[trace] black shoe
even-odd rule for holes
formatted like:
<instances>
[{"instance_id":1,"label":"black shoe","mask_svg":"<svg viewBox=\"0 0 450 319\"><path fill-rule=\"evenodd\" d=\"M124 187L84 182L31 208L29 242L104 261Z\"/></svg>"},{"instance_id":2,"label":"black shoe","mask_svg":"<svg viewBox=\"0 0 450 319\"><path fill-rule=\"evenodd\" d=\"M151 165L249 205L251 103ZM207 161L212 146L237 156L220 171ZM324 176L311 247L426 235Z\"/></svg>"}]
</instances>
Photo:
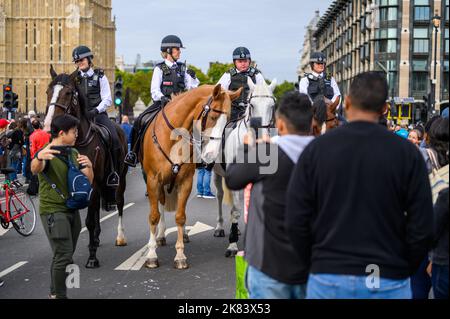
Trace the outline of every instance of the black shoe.
<instances>
[{"instance_id":1,"label":"black shoe","mask_svg":"<svg viewBox=\"0 0 450 319\"><path fill-rule=\"evenodd\" d=\"M137 156L135 152L130 151L126 156L124 160L125 164L132 167L136 167L137 163Z\"/></svg>"},{"instance_id":2,"label":"black shoe","mask_svg":"<svg viewBox=\"0 0 450 319\"><path fill-rule=\"evenodd\" d=\"M120 181L119 175L115 172L113 172L108 176L107 181L107 186L110 187L115 187L119 186L119 179Z\"/></svg>"}]
</instances>

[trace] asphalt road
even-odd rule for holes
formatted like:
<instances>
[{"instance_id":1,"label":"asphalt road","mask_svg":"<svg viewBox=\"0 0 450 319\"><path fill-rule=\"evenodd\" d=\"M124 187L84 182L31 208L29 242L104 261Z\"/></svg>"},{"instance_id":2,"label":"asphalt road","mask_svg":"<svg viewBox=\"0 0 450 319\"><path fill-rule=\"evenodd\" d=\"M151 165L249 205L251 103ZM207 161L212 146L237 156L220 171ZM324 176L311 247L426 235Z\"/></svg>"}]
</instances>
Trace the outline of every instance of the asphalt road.
<instances>
[{"instance_id":1,"label":"asphalt road","mask_svg":"<svg viewBox=\"0 0 450 319\"><path fill-rule=\"evenodd\" d=\"M149 206L145 193L145 186L138 168L130 170L127 178L126 207L124 214L124 226L128 245L124 247L115 247L118 216L112 212L101 212L101 216L106 219L101 222L102 232L100 238L101 242L97 256L100 261L101 268L92 270L84 268L88 255L88 231L82 231L73 260L80 270L80 288L70 289L68 293L69 298L152 298L199 299L234 298L235 290L235 259L226 259L224 255L228 242L228 238L213 238L213 228L216 224L217 205L216 200L196 199L195 184L187 210L187 226L197 225L194 229L197 233L190 236L191 242L185 245L185 251L190 268L186 270L177 270L172 266L175 253L176 232L170 233L167 238L167 246L157 248L160 267L154 271L141 266L143 260L141 256L149 238L148 216ZM6 284L0 288L0 299L20 298L41 299L49 295L51 252L50 247L38 216L35 232L30 237L24 238L13 229L6 231L0 230L0 275ZM166 213L167 229L175 226L174 213ZM229 208L225 207L224 212L226 237L229 233ZM83 225L86 212L82 211ZM38 209L38 197L34 201ZM242 246L242 238L238 245Z\"/></svg>"}]
</instances>

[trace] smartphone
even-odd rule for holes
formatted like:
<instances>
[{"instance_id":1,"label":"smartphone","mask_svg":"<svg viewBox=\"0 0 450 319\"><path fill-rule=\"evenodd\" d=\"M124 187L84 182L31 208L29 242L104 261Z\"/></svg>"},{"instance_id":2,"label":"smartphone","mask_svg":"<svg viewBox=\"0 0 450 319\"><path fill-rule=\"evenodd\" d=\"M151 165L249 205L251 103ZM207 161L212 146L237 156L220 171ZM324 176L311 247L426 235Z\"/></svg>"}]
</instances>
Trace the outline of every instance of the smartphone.
<instances>
[{"instance_id":1,"label":"smartphone","mask_svg":"<svg viewBox=\"0 0 450 319\"><path fill-rule=\"evenodd\" d=\"M262 127L262 118L260 117L254 117L250 118L250 127L254 129L256 140L258 137L258 129Z\"/></svg>"},{"instance_id":2,"label":"smartphone","mask_svg":"<svg viewBox=\"0 0 450 319\"><path fill-rule=\"evenodd\" d=\"M60 152L59 156L67 156L69 154L71 147L69 146L51 146L52 151L53 150L56 150Z\"/></svg>"}]
</instances>

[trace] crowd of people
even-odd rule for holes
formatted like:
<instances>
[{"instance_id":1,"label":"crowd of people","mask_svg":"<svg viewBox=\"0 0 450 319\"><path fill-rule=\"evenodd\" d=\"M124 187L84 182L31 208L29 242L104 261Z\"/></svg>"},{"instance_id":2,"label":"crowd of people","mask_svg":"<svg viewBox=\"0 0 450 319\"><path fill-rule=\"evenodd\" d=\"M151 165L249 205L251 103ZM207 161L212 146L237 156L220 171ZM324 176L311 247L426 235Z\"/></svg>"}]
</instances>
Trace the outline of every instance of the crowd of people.
<instances>
[{"instance_id":1,"label":"crowd of people","mask_svg":"<svg viewBox=\"0 0 450 319\"><path fill-rule=\"evenodd\" d=\"M448 214L449 121L446 115L433 118L424 126L423 133L416 141L415 135L422 132L417 126L407 134L394 133L379 123L387 110L388 85L385 78L376 73L368 72L356 76L344 104L348 123L317 138L311 137L312 107L309 97L298 92L288 92L278 106L276 125L281 137L274 144L261 140L253 146L245 144L243 153L254 159L259 148L278 149L278 172L267 176L260 172L260 167L268 164L240 160L228 165L226 183L231 190L241 190L252 184L245 241L245 257L249 265L246 276L246 285L251 299L269 298L350 299L356 298L409 299L429 298L431 290L435 299L448 298ZM439 183L433 183L439 177Z\"/></svg>"}]
</instances>

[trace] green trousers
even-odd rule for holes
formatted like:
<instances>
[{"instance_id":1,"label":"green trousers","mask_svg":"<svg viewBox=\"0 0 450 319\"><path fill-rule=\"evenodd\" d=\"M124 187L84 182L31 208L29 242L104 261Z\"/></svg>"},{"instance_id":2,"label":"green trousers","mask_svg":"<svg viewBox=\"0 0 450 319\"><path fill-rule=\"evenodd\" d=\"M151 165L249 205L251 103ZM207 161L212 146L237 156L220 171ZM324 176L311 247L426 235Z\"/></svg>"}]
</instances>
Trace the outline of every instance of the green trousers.
<instances>
[{"instance_id":1,"label":"green trousers","mask_svg":"<svg viewBox=\"0 0 450 319\"><path fill-rule=\"evenodd\" d=\"M72 212L56 213L45 215L41 215L41 220L46 234L49 240L53 255L51 267L51 280L50 293L58 299L67 299L67 294L66 281L67 275L66 270L67 266L73 264L73 255L75 251L77 242L81 229L81 219L78 211L74 211Z\"/></svg>"}]
</instances>

